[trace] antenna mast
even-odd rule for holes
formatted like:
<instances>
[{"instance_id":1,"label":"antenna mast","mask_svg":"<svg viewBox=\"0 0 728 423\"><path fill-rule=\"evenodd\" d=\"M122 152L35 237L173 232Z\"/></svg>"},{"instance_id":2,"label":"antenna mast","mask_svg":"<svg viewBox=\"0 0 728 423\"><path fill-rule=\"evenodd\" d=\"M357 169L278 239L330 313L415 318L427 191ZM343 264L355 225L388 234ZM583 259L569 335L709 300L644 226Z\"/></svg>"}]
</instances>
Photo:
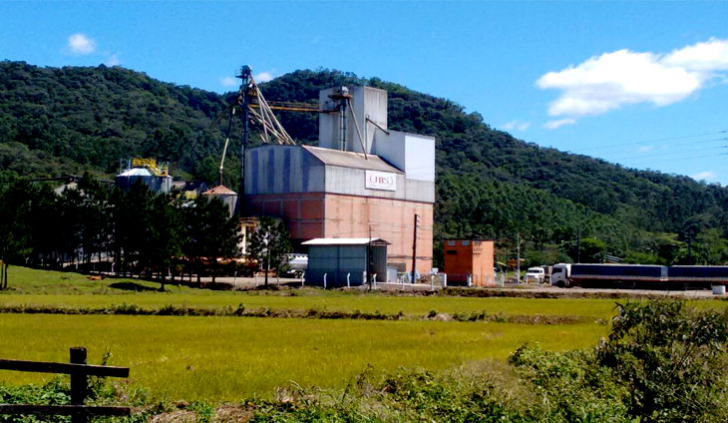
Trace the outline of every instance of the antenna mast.
<instances>
[{"instance_id":1,"label":"antenna mast","mask_svg":"<svg viewBox=\"0 0 728 423\"><path fill-rule=\"evenodd\" d=\"M241 151L241 175L238 193L237 216L243 216L245 207L245 166L246 150L249 139L249 118L251 98L251 91L253 79L252 76L252 70L248 65L243 66L239 75L235 76L241 79L241 84L237 101L242 108L242 117L243 121Z\"/></svg>"}]
</instances>

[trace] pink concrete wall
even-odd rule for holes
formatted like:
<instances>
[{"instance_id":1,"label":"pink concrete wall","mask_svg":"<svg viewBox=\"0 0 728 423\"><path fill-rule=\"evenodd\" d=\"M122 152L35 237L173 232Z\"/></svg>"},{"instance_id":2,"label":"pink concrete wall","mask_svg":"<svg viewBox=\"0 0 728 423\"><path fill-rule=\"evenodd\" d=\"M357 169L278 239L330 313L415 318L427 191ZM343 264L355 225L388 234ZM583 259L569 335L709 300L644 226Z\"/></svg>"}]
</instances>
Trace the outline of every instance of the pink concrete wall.
<instances>
[{"instance_id":1,"label":"pink concrete wall","mask_svg":"<svg viewBox=\"0 0 728 423\"><path fill-rule=\"evenodd\" d=\"M305 240L324 237L324 196L321 192L314 194L289 194L252 196L246 197L246 207L250 215L268 215L285 219L292 238L296 240Z\"/></svg>"},{"instance_id":2,"label":"pink concrete wall","mask_svg":"<svg viewBox=\"0 0 728 423\"><path fill-rule=\"evenodd\" d=\"M372 237L385 239L392 244L388 248L389 262L404 264L407 271L411 271L414 233L414 215L419 214L417 256L417 270L421 273L426 273L432 268L433 208L432 204L377 198L327 194L325 200L325 237L368 237L370 225Z\"/></svg>"},{"instance_id":3,"label":"pink concrete wall","mask_svg":"<svg viewBox=\"0 0 728 423\"><path fill-rule=\"evenodd\" d=\"M432 269L433 241L433 204L388 199L331 194L317 193L313 194L287 194L250 196L246 198L247 207L251 214L264 214L285 218L293 239L304 240L322 237L337 238L369 238L369 226L372 230L371 237L384 239L393 244L388 247L389 263L403 263L406 270L411 272L414 233L414 215L419 214L417 256L417 270L423 274Z\"/></svg>"}]
</instances>

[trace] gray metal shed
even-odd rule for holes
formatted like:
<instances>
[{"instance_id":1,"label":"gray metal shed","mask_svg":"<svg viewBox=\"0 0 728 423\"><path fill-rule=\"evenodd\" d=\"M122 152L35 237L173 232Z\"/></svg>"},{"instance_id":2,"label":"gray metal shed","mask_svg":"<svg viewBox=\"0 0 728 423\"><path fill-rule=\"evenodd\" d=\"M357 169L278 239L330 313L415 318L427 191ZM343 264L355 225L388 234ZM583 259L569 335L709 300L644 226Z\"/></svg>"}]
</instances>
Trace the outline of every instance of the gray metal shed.
<instances>
[{"instance_id":1,"label":"gray metal shed","mask_svg":"<svg viewBox=\"0 0 728 423\"><path fill-rule=\"evenodd\" d=\"M387 247L390 243L380 238L371 239L367 238L317 238L301 244L308 247L308 268L306 272L306 283L322 287L326 276L326 288L347 287L347 276L350 286L360 286L367 282L366 274L371 254L371 272L377 275L376 280L380 282L386 282Z\"/></svg>"}]
</instances>

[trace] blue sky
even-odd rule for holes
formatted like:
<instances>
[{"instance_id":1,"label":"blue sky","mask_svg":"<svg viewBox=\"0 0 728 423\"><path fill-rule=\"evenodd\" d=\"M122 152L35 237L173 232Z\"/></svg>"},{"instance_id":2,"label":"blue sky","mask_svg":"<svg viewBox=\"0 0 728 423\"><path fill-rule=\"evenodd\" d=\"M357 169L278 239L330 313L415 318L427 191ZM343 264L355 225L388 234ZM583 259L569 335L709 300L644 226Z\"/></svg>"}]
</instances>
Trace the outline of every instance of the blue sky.
<instances>
[{"instance_id":1,"label":"blue sky","mask_svg":"<svg viewBox=\"0 0 728 423\"><path fill-rule=\"evenodd\" d=\"M728 2L496 1L420 2L324 1L268 2L226 1L49 1L0 1L0 59L21 60L40 66L93 66L104 63L141 71L160 80L221 92L235 89L226 85L240 65L250 64L260 81L299 69L331 68L400 83L418 91L448 98L483 116L486 123L532 143L599 157L628 166L691 176L712 183L728 184L728 111Z\"/></svg>"}]
</instances>

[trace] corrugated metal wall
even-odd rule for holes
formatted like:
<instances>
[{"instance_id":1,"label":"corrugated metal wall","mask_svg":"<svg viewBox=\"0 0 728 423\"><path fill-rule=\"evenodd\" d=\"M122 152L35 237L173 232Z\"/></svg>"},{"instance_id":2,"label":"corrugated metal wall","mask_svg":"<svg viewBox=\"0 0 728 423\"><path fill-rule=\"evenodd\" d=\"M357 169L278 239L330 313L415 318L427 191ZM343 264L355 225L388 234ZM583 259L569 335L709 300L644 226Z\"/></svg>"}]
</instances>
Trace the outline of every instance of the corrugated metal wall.
<instances>
[{"instance_id":1,"label":"corrugated metal wall","mask_svg":"<svg viewBox=\"0 0 728 423\"><path fill-rule=\"evenodd\" d=\"M246 156L246 180L245 195L301 193L324 192L324 164L300 147L296 146L264 146L250 150Z\"/></svg>"},{"instance_id":2,"label":"corrugated metal wall","mask_svg":"<svg viewBox=\"0 0 728 423\"><path fill-rule=\"evenodd\" d=\"M323 192L368 197L374 197L433 203L435 199L434 181L427 181L408 179L403 174L395 174L397 187L396 191L366 189L366 170L333 166L326 166L306 150L298 146L263 146L249 150L246 160L246 196L272 194L305 193Z\"/></svg>"},{"instance_id":3,"label":"corrugated metal wall","mask_svg":"<svg viewBox=\"0 0 728 423\"><path fill-rule=\"evenodd\" d=\"M306 273L306 283L317 286L323 286L324 275L326 275L326 288L343 287L347 286L347 275L349 275L349 282L351 286L359 286L366 283L364 274L368 266L367 245L345 245L333 246L310 246L308 254L308 269ZM372 246L374 268L373 273L377 274L378 281L382 282L386 281L387 246L382 246Z\"/></svg>"},{"instance_id":4,"label":"corrugated metal wall","mask_svg":"<svg viewBox=\"0 0 728 423\"><path fill-rule=\"evenodd\" d=\"M349 281L352 286L358 286L364 284L364 279L363 272L366 271L367 259L367 246L311 246L309 249L309 258L308 269L306 273L306 281L312 285L323 286L325 274L328 288L347 286L347 274L349 274Z\"/></svg>"}]
</instances>

